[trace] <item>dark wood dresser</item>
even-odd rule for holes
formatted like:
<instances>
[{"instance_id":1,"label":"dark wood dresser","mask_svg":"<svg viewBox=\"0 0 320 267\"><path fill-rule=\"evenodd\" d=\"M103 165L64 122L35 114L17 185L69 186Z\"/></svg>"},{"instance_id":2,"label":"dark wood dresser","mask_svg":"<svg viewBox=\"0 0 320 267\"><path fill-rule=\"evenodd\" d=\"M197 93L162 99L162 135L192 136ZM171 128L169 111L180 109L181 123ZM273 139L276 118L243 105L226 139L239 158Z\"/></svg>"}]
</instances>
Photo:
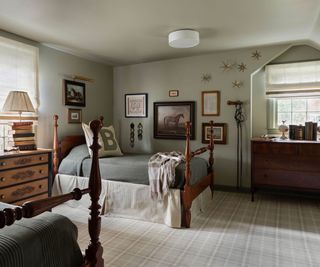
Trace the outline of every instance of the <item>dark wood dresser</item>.
<instances>
[{"instance_id":1,"label":"dark wood dresser","mask_svg":"<svg viewBox=\"0 0 320 267\"><path fill-rule=\"evenodd\" d=\"M0 155L0 201L13 204L20 205L27 201L41 199L45 198L51 195L51 186L52 182L51 173L52 159L51 150L37 149L39 150L5 153Z\"/></svg>"},{"instance_id":2,"label":"dark wood dresser","mask_svg":"<svg viewBox=\"0 0 320 267\"><path fill-rule=\"evenodd\" d=\"M251 182L252 202L254 199L254 192L259 188L276 188L289 190L313 192L320 192L320 142L316 141L277 140L253 139L251 142Z\"/></svg>"}]
</instances>

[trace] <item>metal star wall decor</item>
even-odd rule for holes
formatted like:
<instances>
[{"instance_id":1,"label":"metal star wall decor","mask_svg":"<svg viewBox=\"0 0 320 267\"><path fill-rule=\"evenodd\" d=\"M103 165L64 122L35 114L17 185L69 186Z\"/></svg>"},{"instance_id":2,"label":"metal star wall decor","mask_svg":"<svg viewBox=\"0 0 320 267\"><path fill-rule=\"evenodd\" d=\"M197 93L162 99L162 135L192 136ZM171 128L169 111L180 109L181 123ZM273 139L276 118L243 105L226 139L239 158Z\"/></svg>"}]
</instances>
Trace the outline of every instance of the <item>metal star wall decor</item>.
<instances>
[{"instance_id":1,"label":"metal star wall decor","mask_svg":"<svg viewBox=\"0 0 320 267\"><path fill-rule=\"evenodd\" d=\"M223 71L229 71L233 68L234 64L233 64L226 62L223 61L222 64L221 69L222 67Z\"/></svg>"},{"instance_id":2,"label":"metal star wall decor","mask_svg":"<svg viewBox=\"0 0 320 267\"><path fill-rule=\"evenodd\" d=\"M238 68L239 72L244 72L247 68L246 64L244 64L243 62L240 64L238 64Z\"/></svg>"},{"instance_id":3,"label":"metal star wall decor","mask_svg":"<svg viewBox=\"0 0 320 267\"><path fill-rule=\"evenodd\" d=\"M233 86L233 88L237 87L238 88L242 87L243 83L240 81L236 80L232 82Z\"/></svg>"},{"instance_id":4,"label":"metal star wall decor","mask_svg":"<svg viewBox=\"0 0 320 267\"><path fill-rule=\"evenodd\" d=\"M207 74L203 74L201 80L204 82L209 82L212 78L211 74L205 73Z\"/></svg>"},{"instance_id":5,"label":"metal star wall decor","mask_svg":"<svg viewBox=\"0 0 320 267\"><path fill-rule=\"evenodd\" d=\"M256 51L252 53L252 58L256 59L257 60L261 59L259 58L262 57L261 52L257 50Z\"/></svg>"}]
</instances>

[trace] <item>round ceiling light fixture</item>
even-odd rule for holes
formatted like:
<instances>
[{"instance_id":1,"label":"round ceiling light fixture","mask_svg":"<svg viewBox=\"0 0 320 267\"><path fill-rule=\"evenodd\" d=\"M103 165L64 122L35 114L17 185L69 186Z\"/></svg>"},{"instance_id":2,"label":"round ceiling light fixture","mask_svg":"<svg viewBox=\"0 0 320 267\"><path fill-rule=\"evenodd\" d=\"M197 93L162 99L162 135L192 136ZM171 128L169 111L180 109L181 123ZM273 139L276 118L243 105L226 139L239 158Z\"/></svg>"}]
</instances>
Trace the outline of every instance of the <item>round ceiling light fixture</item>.
<instances>
[{"instance_id":1,"label":"round ceiling light fixture","mask_svg":"<svg viewBox=\"0 0 320 267\"><path fill-rule=\"evenodd\" d=\"M200 43L199 32L191 29L182 29L180 30L174 31L170 33L169 32L168 40L169 46L173 47L174 48L190 48L196 46Z\"/></svg>"}]
</instances>

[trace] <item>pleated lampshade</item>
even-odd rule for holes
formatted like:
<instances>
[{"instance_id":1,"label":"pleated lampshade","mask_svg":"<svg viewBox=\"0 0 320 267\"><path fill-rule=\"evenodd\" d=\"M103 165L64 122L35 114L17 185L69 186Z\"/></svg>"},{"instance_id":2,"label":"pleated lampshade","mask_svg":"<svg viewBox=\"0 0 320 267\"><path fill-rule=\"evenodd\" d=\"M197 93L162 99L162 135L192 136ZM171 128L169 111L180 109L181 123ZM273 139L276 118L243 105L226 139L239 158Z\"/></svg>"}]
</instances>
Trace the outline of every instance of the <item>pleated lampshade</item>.
<instances>
[{"instance_id":1,"label":"pleated lampshade","mask_svg":"<svg viewBox=\"0 0 320 267\"><path fill-rule=\"evenodd\" d=\"M35 112L35 110L29 97L27 92L21 91L11 91L7 97L4 105L2 109L3 112L19 112L20 114L23 112Z\"/></svg>"}]
</instances>

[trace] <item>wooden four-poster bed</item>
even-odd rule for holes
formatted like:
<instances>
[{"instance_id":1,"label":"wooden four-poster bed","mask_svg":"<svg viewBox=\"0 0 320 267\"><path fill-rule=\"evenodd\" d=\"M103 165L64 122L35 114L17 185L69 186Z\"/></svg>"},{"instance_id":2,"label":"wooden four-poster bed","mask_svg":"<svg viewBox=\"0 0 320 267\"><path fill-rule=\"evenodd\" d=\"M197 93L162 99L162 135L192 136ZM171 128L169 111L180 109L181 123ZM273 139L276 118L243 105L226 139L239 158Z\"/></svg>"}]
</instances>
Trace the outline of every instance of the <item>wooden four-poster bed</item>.
<instances>
[{"instance_id":1,"label":"wooden four-poster bed","mask_svg":"<svg viewBox=\"0 0 320 267\"><path fill-rule=\"evenodd\" d=\"M93 144L91 145L92 153L92 162L91 171L89 179L89 184L88 188L84 189L75 188L71 193L40 200L28 202L24 203L21 207L6 208L0 211L0 229L12 225L16 221L20 220L23 218L32 218L61 204L70 200L80 200L84 194L89 194L91 199L90 210L90 216L88 220L88 229L90 237L90 242L83 258L81 266L91 267L95 266L104 267L104 261L102 256L103 250L99 238L101 227L101 223L99 199L101 191L101 180L99 166L98 153L100 146L98 142L98 137L102 124L100 120L95 120L90 123L90 127L93 133ZM25 266L25 263L21 261L18 263L11 263L18 260L13 257L9 261L8 266ZM52 256L52 252L44 250L44 253L48 253L48 255L39 254L43 257ZM14 248L18 248L14 239ZM34 250L35 255L29 255L29 257L36 257L36 254ZM57 121L57 116L55 116L55 121ZM5 267L8 264L3 263ZM63 236L59 237L63 240ZM10 244L10 239L7 240ZM4 246L7 243L3 242Z\"/></svg>"},{"instance_id":2,"label":"wooden four-poster bed","mask_svg":"<svg viewBox=\"0 0 320 267\"><path fill-rule=\"evenodd\" d=\"M214 161L213 154L214 145L213 136L213 120L210 123L211 138L209 144L194 151L191 151L190 144L190 140L191 122L185 122L186 133L185 154L185 162L182 185L180 188L181 217L181 227L189 228L191 221L191 210L192 203L208 186L211 190L211 194L213 194L214 180L214 176L213 165ZM59 164L66 158L72 149L78 146L86 143L85 137L82 135L66 136L61 139L61 141L58 140L58 116L54 116L54 129L53 152L53 171L54 173L53 178L58 172ZM192 178L191 169L191 161L194 157L206 152L207 150L209 153L208 164L205 164L205 175L201 176L195 183L191 183ZM110 169L106 169L105 171L107 174ZM100 117L101 122L104 117ZM120 160L119 156L116 160Z\"/></svg>"}]
</instances>

